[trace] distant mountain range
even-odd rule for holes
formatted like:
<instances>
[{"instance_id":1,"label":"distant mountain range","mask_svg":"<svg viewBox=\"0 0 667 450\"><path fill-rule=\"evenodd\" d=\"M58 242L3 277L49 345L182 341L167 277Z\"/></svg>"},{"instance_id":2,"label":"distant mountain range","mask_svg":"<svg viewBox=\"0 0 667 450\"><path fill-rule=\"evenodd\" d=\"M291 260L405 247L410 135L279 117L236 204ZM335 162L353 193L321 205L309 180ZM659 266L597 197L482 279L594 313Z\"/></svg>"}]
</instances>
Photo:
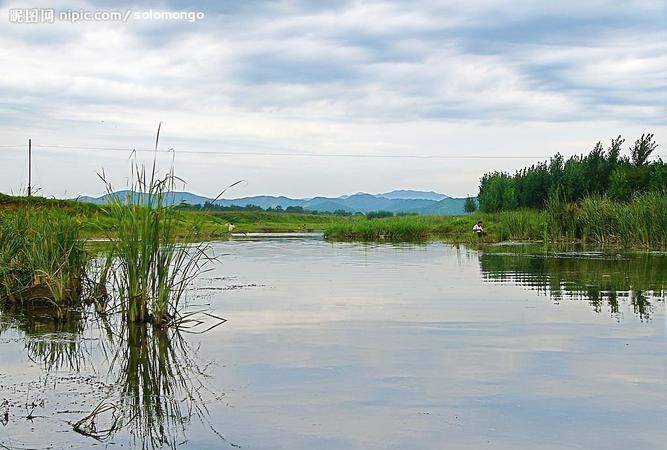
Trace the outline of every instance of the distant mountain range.
<instances>
[{"instance_id":1,"label":"distant mountain range","mask_svg":"<svg viewBox=\"0 0 667 450\"><path fill-rule=\"evenodd\" d=\"M316 197L308 199L294 199L282 196L256 196L231 199L220 199L215 201L215 205L226 206L234 205L243 207L249 205L254 205L266 209L270 207L275 208L279 206L285 209L290 206L301 207L308 210L323 212L332 212L339 210L364 213L381 210L394 212L415 213L423 215L446 215L463 214L465 198L452 198L440 193L409 190L397 190L380 194L357 193L349 196L331 197ZM186 192L169 192L165 199L168 204L174 204L187 203L191 205L202 205L206 202L210 202L214 199ZM77 201L102 204L109 202L109 194L98 197L81 196ZM133 193L130 191L119 191L115 193L123 198Z\"/></svg>"}]
</instances>

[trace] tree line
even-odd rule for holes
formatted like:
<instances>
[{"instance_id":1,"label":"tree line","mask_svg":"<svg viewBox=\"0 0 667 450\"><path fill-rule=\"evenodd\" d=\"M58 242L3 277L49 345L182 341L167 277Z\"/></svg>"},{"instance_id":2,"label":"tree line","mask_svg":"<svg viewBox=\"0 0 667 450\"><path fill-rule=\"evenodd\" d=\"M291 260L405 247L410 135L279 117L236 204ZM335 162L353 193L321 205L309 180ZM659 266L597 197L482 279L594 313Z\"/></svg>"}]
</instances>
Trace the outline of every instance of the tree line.
<instances>
[{"instance_id":1,"label":"tree line","mask_svg":"<svg viewBox=\"0 0 667 450\"><path fill-rule=\"evenodd\" d=\"M587 155L576 155L566 159L558 153L549 160L519 170L512 174L497 171L484 174L481 179L478 197L479 209L485 212L492 212L524 208L543 209L550 198L556 198L560 201L575 202L591 195L605 196L618 201L629 201L634 194L642 192L667 192L667 165L660 157L653 161L648 160L658 146L652 134L643 134L629 149L629 155L620 154L625 141L620 135L612 140L607 150L599 141Z\"/></svg>"},{"instance_id":2,"label":"tree line","mask_svg":"<svg viewBox=\"0 0 667 450\"><path fill-rule=\"evenodd\" d=\"M191 205L187 203L182 203L176 206L181 209L201 211L235 212L242 211L266 212L287 213L297 213L315 215L331 215L342 216L363 215L362 213L354 213L346 210L340 209L333 211L322 211L306 209L301 206L289 206L284 208L280 205L273 207L263 208L257 205L249 204L243 206L232 204L227 206L213 203L206 201L203 205L199 204Z\"/></svg>"}]
</instances>

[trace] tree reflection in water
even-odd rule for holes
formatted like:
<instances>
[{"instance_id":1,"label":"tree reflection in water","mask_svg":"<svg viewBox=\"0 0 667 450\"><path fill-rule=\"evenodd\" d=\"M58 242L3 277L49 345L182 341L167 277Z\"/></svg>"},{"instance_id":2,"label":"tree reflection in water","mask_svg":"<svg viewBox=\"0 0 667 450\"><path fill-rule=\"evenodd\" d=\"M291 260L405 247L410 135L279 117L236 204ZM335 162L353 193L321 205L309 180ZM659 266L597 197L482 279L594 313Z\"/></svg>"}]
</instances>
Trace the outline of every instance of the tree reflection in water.
<instances>
[{"instance_id":1,"label":"tree reflection in water","mask_svg":"<svg viewBox=\"0 0 667 450\"><path fill-rule=\"evenodd\" d=\"M499 247L480 251L480 264L483 280L490 282L510 282L547 295L557 302L564 300L583 300L589 302L596 312L601 312L606 304L613 315L620 315L620 303L624 301L630 303L641 320L648 320L653 310L652 300L664 301L667 291L667 280L663 277L667 270L667 254L636 253L622 254L605 254L597 252L528 252L521 250L514 252L510 249Z\"/></svg>"}]
</instances>

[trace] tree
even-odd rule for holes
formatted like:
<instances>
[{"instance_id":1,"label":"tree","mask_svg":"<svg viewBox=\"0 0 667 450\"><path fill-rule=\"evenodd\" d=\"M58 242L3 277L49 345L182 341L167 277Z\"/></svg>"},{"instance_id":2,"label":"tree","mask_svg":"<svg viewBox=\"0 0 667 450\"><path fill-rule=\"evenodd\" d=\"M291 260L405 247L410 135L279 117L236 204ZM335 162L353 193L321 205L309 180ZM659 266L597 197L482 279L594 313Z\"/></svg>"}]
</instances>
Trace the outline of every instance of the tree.
<instances>
[{"instance_id":1,"label":"tree","mask_svg":"<svg viewBox=\"0 0 667 450\"><path fill-rule=\"evenodd\" d=\"M625 141L620 134L616 139L612 139L611 144L608 150L608 160L614 167L618 163L621 150L622 146Z\"/></svg>"},{"instance_id":2,"label":"tree","mask_svg":"<svg viewBox=\"0 0 667 450\"><path fill-rule=\"evenodd\" d=\"M394 213L393 212L380 210L381 211L371 211L366 214L367 219L379 219L389 217L393 217Z\"/></svg>"},{"instance_id":3,"label":"tree","mask_svg":"<svg viewBox=\"0 0 667 450\"><path fill-rule=\"evenodd\" d=\"M464 211L467 213L472 213L476 211L477 209L477 203L476 201L473 197L469 196L465 199L464 206Z\"/></svg>"},{"instance_id":4,"label":"tree","mask_svg":"<svg viewBox=\"0 0 667 450\"><path fill-rule=\"evenodd\" d=\"M653 140L653 134L648 133L641 136L630 149L631 156L621 156L621 150L624 140L620 135L612 140L607 152L599 141L587 155L575 155L566 159L558 153L548 161L542 162L516 171L513 175L505 172L493 172L484 174L481 179L478 197L479 209L485 212L491 212L521 208L545 209L550 198L557 198L561 202L576 202L588 196L594 195L599 196L608 195L615 200L628 201L637 193L650 191L655 192L665 192L667 188L667 166L660 157L650 163L649 158L658 146Z\"/></svg>"},{"instance_id":5,"label":"tree","mask_svg":"<svg viewBox=\"0 0 667 450\"><path fill-rule=\"evenodd\" d=\"M649 133L647 135L642 134L641 138L637 139L634 145L631 149L631 158L634 165L638 167L640 166L644 166L652 152L657 148L658 144L653 141L653 134Z\"/></svg>"}]
</instances>

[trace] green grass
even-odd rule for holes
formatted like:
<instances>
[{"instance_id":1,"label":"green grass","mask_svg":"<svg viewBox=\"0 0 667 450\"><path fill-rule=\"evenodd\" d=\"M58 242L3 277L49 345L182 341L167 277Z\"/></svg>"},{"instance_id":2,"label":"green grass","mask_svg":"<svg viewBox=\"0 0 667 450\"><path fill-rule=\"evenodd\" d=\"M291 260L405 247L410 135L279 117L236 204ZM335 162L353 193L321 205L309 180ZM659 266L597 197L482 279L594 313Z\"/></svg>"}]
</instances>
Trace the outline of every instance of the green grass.
<instances>
[{"instance_id":1,"label":"green grass","mask_svg":"<svg viewBox=\"0 0 667 450\"><path fill-rule=\"evenodd\" d=\"M659 193L638 194L629 202L617 202L604 197L588 197L576 203L567 203L551 200L544 211L522 210L454 216L400 216L369 220L364 217L249 211L184 211L161 203L162 194L169 188L168 180L153 180L153 184L140 176L137 182L154 197L158 204L126 204L124 200L103 206L51 199L0 196L0 299L16 302L41 299L60 305L81 301L89 281L94 280L93 292L106 292L105 286L120 296L128 320L164 323L174 320L185 285L197 274L206 244L195 244L229 236L228 224L233 224L236 232L288 232L323 231L329 240L344 240L404 242L438 239L453 243L477 244L511 240L559 243L588 243L596 245L641 248L667 248L667 196ZM93 271L84 241L90 237L108 237L112 242L104 251L107 263ZM480 239L471 230L477 220L483 220L487 235Z\"/></svg>"},{"instance_id":2,"label":"green grass","mask_svg":"<svg viewBox=\"0 0 667 450\"><path fill-rule=\"evenodd\" d=\"M155 178L155 164L150 172L134 163L132 190L139 194L131 197L121 197L115 194L111 184L105 181L111 202L102 209L111 220L112 228L107 234L111 243L105 268L101 273L103 280L112 274L113 288L127 322L148 322L161 326L178 322L182 297L189 283L202 272L207 261L208 244L200 239L197 223L185 229L186 235L180 236L179 229L183 232L182 217L175 206L164 203L166 194L173 189L176 178L172 170L162 178Z\"/></svg>"},{"instance_id":3,"label":"green grass","mask_svg":"<svg viewBox=\"0 0 667 450\"><path fill-rule=\"evenodd\" d=\"M236 212L223 212L187 213L201 217L206 217L206 221L224 225L230 223L235 225L234 232L298 232L321 231L332 225L349 222L354 217L323 214L315 214L255 211L240 211Z\"/></svg>"},{"instance_id":4,"label":"green grass","mask_svg":"<svg viewBox=\"0 0 667 450\"><path fill-rule=\"evenodd\" d=\"M239 212L202 212L188 211L162 204L162 195L168 187L167 180L146 180L143 174L137 178L138 187L152 192L152 196L140 197L145 200L152 198L159 204L128 203L119 199L107 205L97 205L35 197L15 197L0 195L0 300L19 302L41 299L58 305L75 303L94 298L100 298L111 291L119 297L128 320L164 323L175 319L183 290L200 265L207 241L227 238L229 234L228 224L234 224L234 232L298 232L323 230L328 226L348 219L340 216L290 213L243 211ZM91 238L100 238L110 241L104 246L92 246L85 243Z\"/></svg>"},{"instance_id":5,"label":"green grass","mask_svg":"<svg viewBox=\"0 0 667 450\"><path fill-rule=\"evenodd\" d=\"M82 294L87 258L80 235L81 224L76 218L57 208L33 208L22 205L10 211L0 212L0 290L0 298L13 302L22 302L26 300L43 300L53 302L57 305L77 302Z\"/></svg>"},{"instance_id":6,"label":"green grass","mask_svg":"<svg viewBox=\"0 0 667 450\"><path fill-rule=\"evenodd\" d=\"M545 211L529 210L519 210L494 213L476 213L464 216L405 216L371 220L355 218L343 223L332 224L325 231L327 238L335 240L386 241L415 241L431 239L439 239L454 243L482 243L512 240L566 243L574 242L640 248L667 248L667 196L659 193L637 194L631 202L616 202L604 197L588 197L576 203L550 202ZM487 235L480 239L472 231L472 226L479 220L483 221Z\"/></svg>"},{"instance_id":7,"label":"green grass","mask_svg":"<svg viewBox=\"0 0 667 450\"><path fill-rule=\"evenodd\" d=\"M533 240L542 239L545 227L545 219L543 214L532 211L517 211L491 214L483 214L479 213L462 216L403 216L369 220L364 218L355 218L344 223L334 224L326 229L325 234L328 239L337 240L385 241L393 242L402 241L422 241L430 239L440 239L454 243L465 243L496 242L504 240ZM478 220L482 219L487 235L480 238L472 231L472 227Z\"/></svg>"},{"instance_id":8,"label":"green grass","mask_svg":"<svg viewBox=\"0 0 667 450\"><path fill-rule=\"evenodd\" d=\"M330 225L326 230L325 234L327 238L334 240L348 240L379 241L383 240L392 241L415 241L426 240L430 234L432 222L422 217L406 216L370 220L365 218L349 220L344 223L338 223Z\"/></svg>"},{"instance_id":9,"label":"green grass","mask_svg":"<svg viewBox=\"0 0 667 450\"><path fill-rule=\"evenodd\" d=\"M174 225L176 235L182 238L187 237L193 228L198 228L198 234L203 239L225 238L229 235L227 224L234 224L234 232L242 233L259 232L298 232L323 231L332 224L345 223L356 218L335 215L256 211L189 211L176 208ZM59 200L36 197L17 197L0 194L0 214L8 214L20 207L27 207L39 211L58 209L75 218L80 224L83 238L105 238L114 231L114 220L106 206L67 200Z\"/></svg>"},{"instance_id":10,"label":"green grass","mask_svg":"<svg viewBox=\"0 0 667 450\"><path fill-rule=\"evenodd\" d=\"M642 248L667 248L667 195L655 192L637 194L630 202L617 202L603 196L590 196L574 204L569 204L553 201L548 205L547 213L550 237L555 240L591 242L596 244Z\"/></svg>"}]
</instances>

